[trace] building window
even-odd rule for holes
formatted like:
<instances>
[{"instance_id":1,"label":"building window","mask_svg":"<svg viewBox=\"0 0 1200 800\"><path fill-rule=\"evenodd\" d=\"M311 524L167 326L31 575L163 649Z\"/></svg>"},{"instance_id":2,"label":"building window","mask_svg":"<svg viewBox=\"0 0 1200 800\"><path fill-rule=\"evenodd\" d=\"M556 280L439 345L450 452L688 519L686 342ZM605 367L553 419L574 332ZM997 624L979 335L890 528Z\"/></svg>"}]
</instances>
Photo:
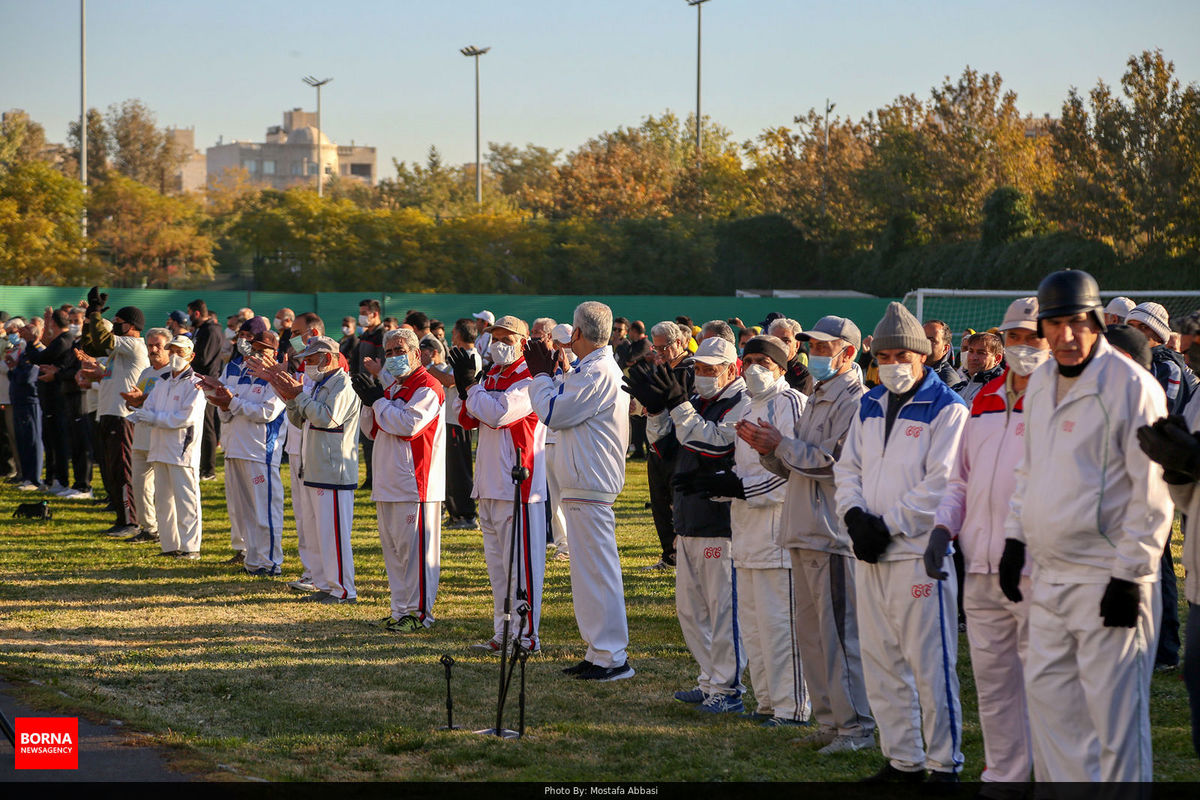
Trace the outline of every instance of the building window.
<instances>
[{"instance_id":1,"label":"building window","mask_svg":"<svg viewBox=\"0 0 1200 800\"><path fill-rule=\"evenodd\" d=\"M295 176L298 176L303 174L302 170L303 166L301 162L292 162L291 164L290 173Z\"/></svg>"},{"instance_id":2,"label":"building window","mask_svg":"<svg viewBox=\"0 0 1200 800\"><path fill-rule=\"evenodd\" d=\"M264 160L262 163L262 173L265 175L274 175L276 172L276 162L273 160Z\"/></svg>"},{"instance_id":3,"label":"building window","mask_svg":"<svg viewBox=\"0 0 1200 800\"><path fill-rule=\"evenodd\" d=\"M354 176L362 177L370 179L372 176L372 164L368 163L355 163L350 165L350 174Z\"/></svg>"},{"instance_id":4,"label":"building window","mask_svg":"<svg viewBox=\"0 0 1200 800\"><path fill-rule=\"evenodd\" d=\"M242 161L242 166L251 174L256 174L259 170L259 163L257 160L247 159Z\"/></svg>"}]
</instances>

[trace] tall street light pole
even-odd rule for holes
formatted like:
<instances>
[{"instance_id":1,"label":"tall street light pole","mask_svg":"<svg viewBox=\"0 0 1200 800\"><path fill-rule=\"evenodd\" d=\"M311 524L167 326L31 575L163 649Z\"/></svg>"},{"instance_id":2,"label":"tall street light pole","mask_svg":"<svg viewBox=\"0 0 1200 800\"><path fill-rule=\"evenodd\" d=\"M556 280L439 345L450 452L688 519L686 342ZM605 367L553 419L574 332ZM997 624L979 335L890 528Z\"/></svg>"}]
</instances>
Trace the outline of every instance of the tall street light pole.
<instances>
[{"instance_id":1,"label":"tall street light pole","mask_svg":"<svg viewBox=\"0 0 1200 800\"><path fill-rule=\"evenodd\" d=\"M823 216L826 206L826 177L828 165L829 129L829 114L836 107L836 103L830 103L826 97L824 113L824 133L823 152L822 175L821 204L821 211Z\"/></svg>"},{"instance_id":2,"label":"tall street light pole","mask_svg":"<svg viewBox=\"0 0 1200 800\"><path fill-rule=\"evenodd\" d=\"M84 198L85 202L81 218L81 230L84 240L86 240L88 223L86 205L88 176L87 153L88 149L87 132L86 85L86 0L80 0L80 63L81 83L80 128L80 180L83 186Z\"/></svg>"},{"instance_id":3,"label":"tall street light pole","mask_svg":"<svg viewBox=\"0 0 1200 800\"><path fill-rule=\"evenodd\" d=\"M321 135L321 88L334 79L332 77L320 80L310 75L303 78L303 82L317 89L317 134L316 138L317 156L317 172L318 198L323 197L323 159Z\"/></svg>"},{"instance_id":4,"label":"tall street light pole","mask_svg":"<svg viewBox=\"0 0 1200 800\"><path fill-rule=\"evenodd\" d=\"M697 48L696 71L696 105L695 136L696 158L700 160L701 146L702 142L701 137L701 41L702 5L710 0L687 0L689 6L695 7L697 11Z\"/></svg>"},{"instance_id":5,"label":"tall street light pole","mask_svg":"<svg viewBox=\"0 0 1200 800\"><path fill-rule=\"evenodd\" d=\"M476 165L476 199L477 205L482 205L481 141L480 136L480 99L479 76L479 57L489 51L491 47L479 48L473 45L459 49L461 54L475 59L475 143Z\"/></svg>"}]
</instances>

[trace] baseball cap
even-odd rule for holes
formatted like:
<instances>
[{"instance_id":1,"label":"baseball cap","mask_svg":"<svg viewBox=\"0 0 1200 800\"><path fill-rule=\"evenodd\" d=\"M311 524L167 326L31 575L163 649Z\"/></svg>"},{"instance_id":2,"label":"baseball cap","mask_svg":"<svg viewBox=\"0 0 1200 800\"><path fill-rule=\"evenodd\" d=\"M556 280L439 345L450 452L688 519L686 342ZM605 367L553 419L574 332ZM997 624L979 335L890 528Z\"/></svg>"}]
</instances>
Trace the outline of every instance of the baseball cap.
<instances>
[{"instance_id":1,"label":"baseball cap","mask_svg":"<svg viewBox=\"0 0 1200 800\"><path fill-rule=\"evenodd\" d=\"M490 326L496 321L493 313L485 309L472 315L474 318L483 320Z\"/></svg>"},{"instance_id":2,"label":"baseball cap","mask_svg":"<svg viewBox=\"0 0 1200 800\"><path fill-rule=\"evenodd\" d=\"M1013 329L1024 329L1037 332L1038 301L1036 297L1023 297L1014 301L1008 306L1003 320L998 330L1002 332Z\"/></svg>"},{"instance_id":3,"label":"baseball cap","mask_svg":"<svg viewBox=\"0 0 1200 800\"><path fill-rule=\"evenodd\" d=\"M278 336L274 331L268 330L264 330L255 334L251 341L251 347L257 350L268 350L273 352L278 349L279 341Z\"/></svg>"},{"instance_id":4,"label":"baseball cap","mask_svg":"<svg viewBox=\"0 0 1200 800\"><path fill-rule=\"evenodd\" d=\"M176 309L170 312L169 319L179 324L189 324L189 317L184 311Z\"/></svg>"},{"instance_id":5,"label":"baseball cap","mask_svg":"<svg viewBox=\"0 0 1200 800\"><path fill-rule=\"evenodd\" d=\"M189 337L181 335L177 335L168 343L168 348L178 348L182 350L194 350L194 343Z\"/></svg>"},{"instance_id":6,"label":"baseball cap","mask_svg":"<svg viewBox=\"0 0 1200 800\"><path fill-rule=\"evenodd\" d=\"M525 337L529 335L528 328L525 322L515 316L510 315L506 315L501 317L491 324L485 329L487 333L493 333L495 330L500 329L513 332Z\"/></svg>"},{"instance_id":7,"label":"baseball cap","mask_svg":"<svg viewBox=\"0 0 1200 800\"><path fill-rule=\"evenodd\" d=\"M1122 296L1118 296L1109 301L1104 309L1104 313L1114 315L1124 320L1128 313L1134 309L1136 304L1129 298Z\"/></svg>"},{"instance_id":8,"label":"baseball cap","mask_svg":"<svg viewBox=\"0 0 1200 800\"><path fill-rule=\"evenodd\" d=\"M323 336L318 336L310 339L307 345L295 356L301 359L311 355L326 353L335 354L339 352L338 345L333 339Z\"/></svg>"},{"instance_id":9,"label":"baseball cap","mask_svg":"<svg viewBox=\"0 0 1200 800\"><path fill-rule=\"evenodd\" d=\"M855 323L849 319L831 315L820 318L808 331L797 334L796 338L802 341L812 340L823 341L829 341L842 340L854 347L857 352L861 347L861 332Z\"/></svg>"},{"instance_id":10,"label":"baseball cap","mask_svg":"<svg viewBox=\"0 0 1200 800\"><path fill-rule=\"evenodd\" d=\"M569 344L573 333L573 326L565 323L560 323L553 328L551 336L554 341L564 345Z\"/></svg>"},{"instance_id":11,"label":"baseball cap","mask_svg":"<svg viewBox=\"0 0 1200 800\"><path fill-rule=\"evenodd\" d=\"M737 359L736 349L732 343L719 336L710 336L701 342L692 358L696 361L709 365L719 365L735 363Z\"/></svg>"}]
</instances>

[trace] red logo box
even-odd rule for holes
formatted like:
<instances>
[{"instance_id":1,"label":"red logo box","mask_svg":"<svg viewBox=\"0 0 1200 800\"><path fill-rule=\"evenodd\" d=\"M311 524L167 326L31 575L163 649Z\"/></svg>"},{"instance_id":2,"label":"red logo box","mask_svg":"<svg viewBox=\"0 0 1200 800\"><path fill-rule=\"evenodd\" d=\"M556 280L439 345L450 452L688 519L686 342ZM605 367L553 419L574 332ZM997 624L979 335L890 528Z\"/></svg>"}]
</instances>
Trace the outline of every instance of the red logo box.
<instances>
[{"instance_id":1,"label":"red logo box","mask_svg":"<svg viewBox=\"0 0 1200 800\"><path fill-rule=\"evenodd\" d=\"M19 716L15 720L16 743L15 754L15 769L78 769L78 718L56 717L32 718Z\"/></svg>"}]
</instances>

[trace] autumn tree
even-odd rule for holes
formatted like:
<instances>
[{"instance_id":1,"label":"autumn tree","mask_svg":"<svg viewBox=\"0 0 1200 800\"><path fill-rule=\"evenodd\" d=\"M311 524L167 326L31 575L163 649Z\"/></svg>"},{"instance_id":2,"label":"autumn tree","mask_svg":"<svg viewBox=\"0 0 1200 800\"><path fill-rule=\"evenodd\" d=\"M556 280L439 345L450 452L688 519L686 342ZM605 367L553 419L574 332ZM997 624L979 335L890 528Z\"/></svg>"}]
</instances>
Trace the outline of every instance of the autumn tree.
<instances>
[{"instance_id":1,"label":"autumn tree","mask_svg":"<svg viewBox=\"0 0 1200 800\"><path fill-rule=\"evenodd\" d=\"M80 224L84 201L81 183L56 171L47 163L35 160L16 164L0 172L0 284L43 285L64 285L85 283L100 277L95 263L87 257Z\"/></svg>"},{"instance_id":2,"label":"autumn tree","mask_svg":"<svg viewBox=\"0 0 1200 800\"><path fill-rule=\"evenodd\" d=\"M110 106L104 118L111 148L113 169L123 175L166 194L173 176L186 159L187 154L181 151L167 131L157 127L155 116L140 100L132 99Z\"/></svg>"},{"instance_id":3,"label":"autumn tree","mask_svg":"<svg viewBox=\"0 0 1200 800\"><path fill-rule=\"evenodd\" d=\"M18 164L47 160L47 145L43 126L31 120L27 113L19 109L13 109L0 114L0 173Z\"/></svg>"},{"instance_id":4,"label":"autumn tree","mask_svg":"<svg viewBox=\"0 0 1200 800\"><path fill-rule=\"evenodd\" d=\"M109 164L110 142L108 129L103 116L97 109L89 108L87 114L87 162L89 178L89 184L95 179L102 178L107 172ZM75 120L69 123L67 136L68 148L68 156L63 165L64 172L69 175L78 176L80 172L79 164L81 143L79 120Z\"/></svg>"}]
</instances>

